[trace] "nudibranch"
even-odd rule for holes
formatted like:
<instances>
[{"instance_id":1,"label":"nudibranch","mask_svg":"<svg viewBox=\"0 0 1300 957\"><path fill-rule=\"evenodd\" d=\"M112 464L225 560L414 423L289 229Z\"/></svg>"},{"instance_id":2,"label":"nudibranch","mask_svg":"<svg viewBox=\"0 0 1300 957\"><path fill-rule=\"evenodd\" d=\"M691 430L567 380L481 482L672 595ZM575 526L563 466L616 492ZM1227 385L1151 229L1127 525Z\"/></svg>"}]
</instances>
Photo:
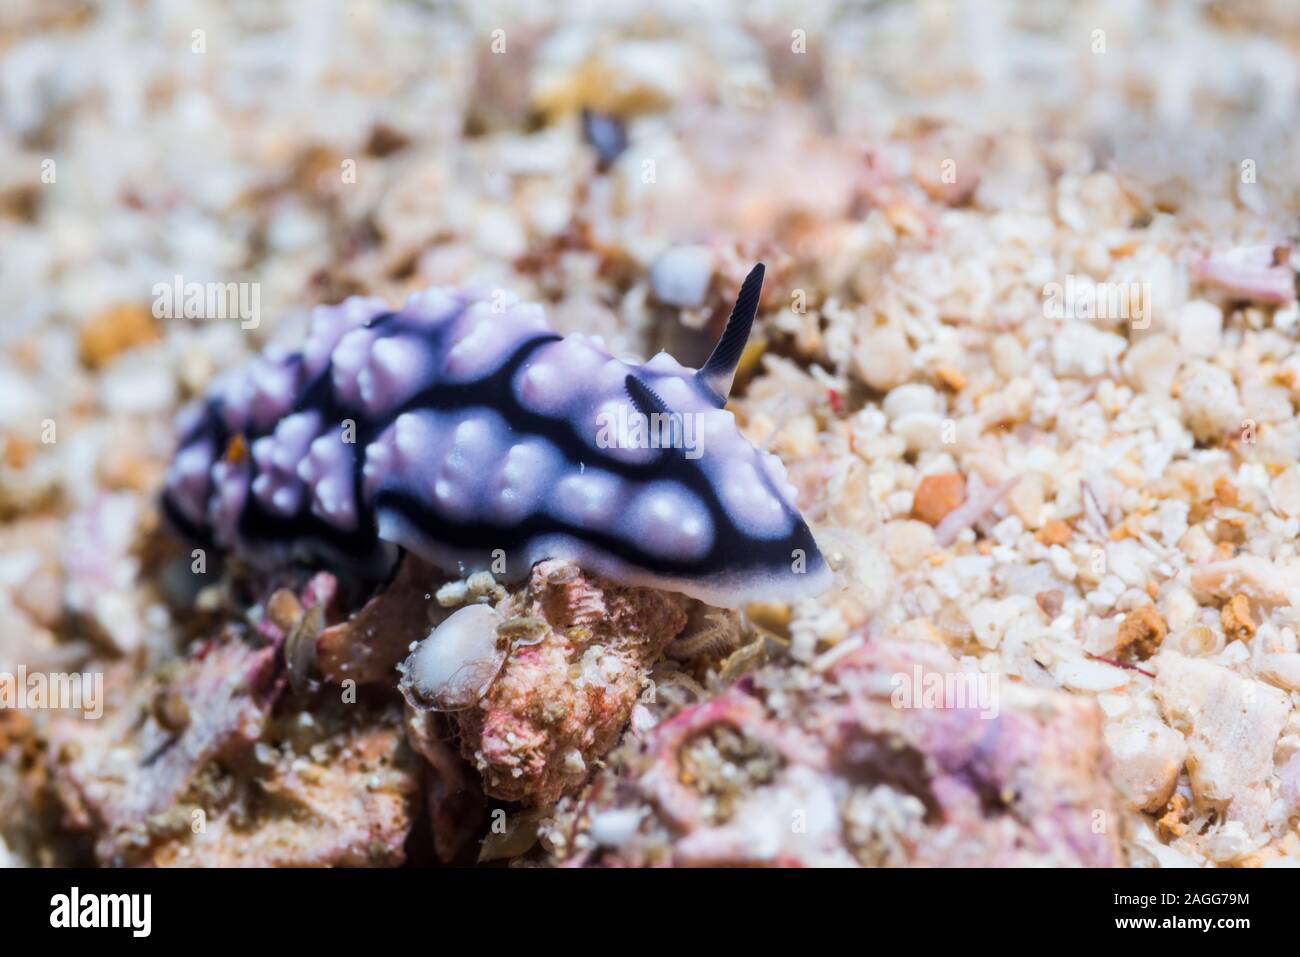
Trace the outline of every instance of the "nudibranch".
<instances>
[{"instance_id":1,"label":"nudibranch","mask_svg":"<svg viewBox=\"0 0 1300 957\"><path fill-rule=\"evenodd\" d=\"M301 352L270 348L245 369L228 372L179 417L180 444L166 478L163 508L177 529L199 544L235 554L255 568L302 562L378 580L389 574L405 549L453 574L490 570L506 581L522 579L537 561L560 557L617 582L676 591L723 608L762 599L794 599L817 594L829 585L831 573L795 503L795 490L778 458L749 444L724 406L759 303L764 268L759 263L744 282L726 327L707 363L696 372L662 352L641 365L614 358L597 337L557 335L547 324L542 307L497 293L435 288L412 295L399 311L372 297L316 308Z\"/></svg>"}]
</instances>

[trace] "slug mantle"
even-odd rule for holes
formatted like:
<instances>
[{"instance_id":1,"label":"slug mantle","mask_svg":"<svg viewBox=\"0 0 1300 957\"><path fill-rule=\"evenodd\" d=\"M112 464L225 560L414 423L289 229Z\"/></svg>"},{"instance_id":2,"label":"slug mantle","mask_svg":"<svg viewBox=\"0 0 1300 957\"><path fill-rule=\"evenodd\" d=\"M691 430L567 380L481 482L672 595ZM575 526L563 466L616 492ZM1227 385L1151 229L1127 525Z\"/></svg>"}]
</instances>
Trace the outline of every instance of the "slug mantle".
<instances>
[{"instance_id":1,"label":"slug mantle","mask_svg":"<svg viewBox=\"0 0 1300 957\"><path fill-rule=\"evenodd\" d=\"M225 374L179 418L180 443L166 479L164 510L183 533L201 543L236 554L257 568L304 561L379 579L389 574L404 548L456 575L483 569L517 582L541 559L565 559L620 583L677 591L723 608L754 600L816 595L830 583L829 570L794 502L795 492L779 459L750 445L723 406L758 307L764 269L759 263L745 281L721 340L698 372L661 353L639 366L610 356L599 338L553 333L539 305L474 291L434 288L414 295L396 312L378 299L356 297L318 309L299 352L269 349L246 368ZM686 441L649 441L666 434Z\"/></svg>"}]
</instances>

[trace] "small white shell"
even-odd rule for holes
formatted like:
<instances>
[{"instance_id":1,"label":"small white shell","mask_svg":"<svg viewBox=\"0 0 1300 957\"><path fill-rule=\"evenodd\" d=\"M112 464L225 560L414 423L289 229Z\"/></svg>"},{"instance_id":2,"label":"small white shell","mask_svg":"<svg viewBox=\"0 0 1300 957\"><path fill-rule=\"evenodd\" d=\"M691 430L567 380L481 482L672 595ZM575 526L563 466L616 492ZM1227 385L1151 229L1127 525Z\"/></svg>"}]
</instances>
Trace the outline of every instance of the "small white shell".
<instances>
[{"instance_id":1,"label":"small white shell","mask_svg":"<svg viewBox=\"0 0 1300 957\"><path fill-rule=\"evenodd\" d=\"M488 605L476 604L459 609L437 626L423 641L419 642L407 660L401 690L412 707L422 710L446 712L464 710L471 707L481 698L504 664L507 650L499 645L497 629L502 617Z\"/></svg>"}]
</instances>

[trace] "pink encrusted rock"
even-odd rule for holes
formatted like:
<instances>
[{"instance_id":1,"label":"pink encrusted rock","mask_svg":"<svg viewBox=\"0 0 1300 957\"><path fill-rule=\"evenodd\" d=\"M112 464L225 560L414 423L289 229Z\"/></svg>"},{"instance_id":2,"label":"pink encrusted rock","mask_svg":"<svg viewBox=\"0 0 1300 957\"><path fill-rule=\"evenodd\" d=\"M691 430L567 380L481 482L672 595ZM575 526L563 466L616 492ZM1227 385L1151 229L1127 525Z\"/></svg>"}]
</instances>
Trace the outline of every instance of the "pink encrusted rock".
<instances>
[{"instance_id":1,"label":"pink encrusted rock","mask_svg":"<svg viewBox=\"0 0 1300 957\"><path fill-rule=\"evenodd\" d=\"M504 619L527 618L544 620L546 631L534 644L517 642L501 672L476 707L450 715L461 739L461 753L482 773L484 792L492 797L538 805L549 804L586 781L594 761L613 748L627 724L650 667L686 623L685 598L656 590L623 587L583 574L567 563L549 560L534 567L527 587L497 606Z\"/></svg>"},{"instance_id":2,"label":"pink encrusted rock","mask_svg":"<svg viewBox=\"0 0 1300 957\"><path fill-rule=\"evenodd\" d=\"M411 748L426 760L423 770L424 797L435 854L443 863L452 863L462 856L473 840L480 837L485 810L482 791L474 774L457 752L447 730L447 715L416 711L408 706L405 718L406 738Z\"/></svg>"},{"instance_id":3,"label":"pink encrusted rock","mask_svg":"<svg viewBox=\"0 0 1300 957\"><path fill-rule=\"evenodd\" d=\"M1114 866L1120 865L1118 796L1107 778L1099 709L1093 700L1023 687L1002 679L996 690L996 716L973 708L902 710L892 707L889 696L880 697L878 680L880 673L901 674L920 665L923 671L948 675L961 669L943 650L906 643L884 643L864 648L837 667L834 680L849 693L843 710L858 717L856 727L841 723L841 736L833 745L835 766L842 772L857 772L864 742L874 746L882 733L890 746L924 758L933 800L927 811L937 815L936 825L917 846L913 865L1021 866L1031 864ZM965 833L956 850L943 846L947 827Z\"/></svg>"},{"instance_id":4,"label":"pink encrusted rock","mask_svg":"<svg viewBox=\"0 0 1300 957\"><path fill-rule=\"evenodd\" d=\"M156 866L224 867L313 867L398 866L405 861L405 845L413 820L419 781L416 764L396 724L368 714L357 715L355 724L337 731L326 740L333 757L321 763L282 751L251 788L271 799L237 801L231 808L209 814L205 829L196 835L187 827L165 838L153 850L148 862Z\"/></svg>"},{"instance_id":5,"label":"pink encrusted rock","mask_svg":"<svg viewBox=\"0 0 1300 957\"><path fill-rule=\"evenodd\" d=\"M396 866L404 861L424 769L408 745L395 702L348 703L334 696L283 695L288 675L279 658L300 628L288 620L313 614L325 619L337 596L334 577L321 572L295 591L284 587L274 592L251 641L230 627L186 657L166 662L151 677L124 686L125 674L108 675L109 696L102 721L61 718L50 723L49 749L61 758L52 768L52 788L67 829L91 836L97 861L107 865L203 866Z\"/></svg>"},{"instance_id":6,"label":"pink encrusted rock","mask_svg":"<svg viewBox=\"0 0 1300 957\"><path fill-rule=\"evenodd\" d=\"M894 693L906 683L963 675L961 665L942 647L917 642L873 641L821 669L767 669L716 697L685 709L657 726L621 771L608 770L575 802L563 804L547 840L557 857L579 863L709 865L762 864L794 866L1113 866L1121 864L1117 794L1106 778L1099 714L1093 701L1001 682L988 700L911 707Z\"/></svg>"},{"instance_id":7,"label":"pink encrusted rock","mask_svg":"<svg viewBox=\"0 0 1300 957\"><path fill-rule=\"evenodd\" d=\"M276 664L278 646L252 647L232 634L203 644L194 656L169 667L156 680L136 685L131 700L109 709L100 722L65 720L53 726L51 750L76 756L58 767L56 783L71 826L95 833L97 855L104 864L124 861L149 843L149 818L167 811L186 794L204 767L213 762L233 762L250 752L283 685Z\"/></svg>"}]
</instances>

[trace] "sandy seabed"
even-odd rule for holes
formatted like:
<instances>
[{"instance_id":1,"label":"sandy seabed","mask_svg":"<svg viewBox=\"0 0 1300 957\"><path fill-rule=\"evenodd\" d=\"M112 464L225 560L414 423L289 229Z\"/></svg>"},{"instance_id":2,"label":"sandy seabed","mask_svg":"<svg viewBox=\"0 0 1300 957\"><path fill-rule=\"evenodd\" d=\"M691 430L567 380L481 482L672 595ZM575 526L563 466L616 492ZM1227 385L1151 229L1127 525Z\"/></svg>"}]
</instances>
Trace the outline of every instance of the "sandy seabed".
<instances>
[{"instance_id":1,"label":"sandy seabed","mask_svg":"<svg viewBox=\"0 0 1300 957\"><path fill-rule=\"evenodd\" d=\"M1009 2L854 5L663 3L537 12L528 4L162 3L95 6L17 0L0 22L0 673L99 675L103 718L52 708L0 708L0 858L11 864L388 864L478 860L529 863L908 865L1283 865L1300 860L1300 558L1300 360L1294 266L1300 19L1288 3ZM364 294L396 303L431 284L501 288L544 304L556 330L601 335L617 355L668 351L693 366L707 355L743 276L759 259L769 268L760 316L729 407L751 441L782 458L837 579L827 596L729 614L545 564L511 590L481 575L459 583L413 561L371 602L328 577L195 568L189 551L161 530L157 503L180 407L273 342L299 342L314 306ZM494 604L516 644L459 711L425 712L397 687L407 646L464 603ZM233 314L159 318L156 302L188 283L243 283Z\"/></svg>"}]
</instances>

